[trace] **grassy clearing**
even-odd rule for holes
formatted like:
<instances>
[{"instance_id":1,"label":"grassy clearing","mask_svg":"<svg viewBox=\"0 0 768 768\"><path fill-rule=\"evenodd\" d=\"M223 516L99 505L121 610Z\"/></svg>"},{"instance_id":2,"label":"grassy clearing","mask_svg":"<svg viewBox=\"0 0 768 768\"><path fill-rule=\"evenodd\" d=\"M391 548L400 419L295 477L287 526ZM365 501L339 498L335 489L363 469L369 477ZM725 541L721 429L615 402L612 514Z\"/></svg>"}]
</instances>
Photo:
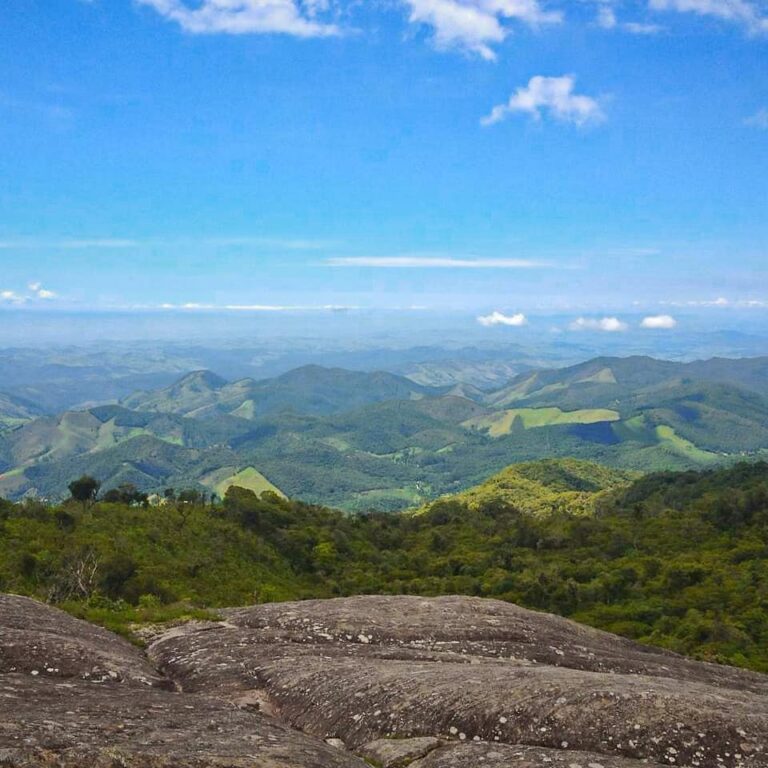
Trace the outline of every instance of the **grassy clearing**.
<instances>
[{"instance_id":1,"label":"grassy clearing","mask_svg":"<svg viewBox=\"0 0 768 768\"><path fill-rule=\"evenodd\" d=\"M259 495L266 491L270 491L284 498L285 494L254 467L248 467L215 483L213 490L222 499L231 486L236 486L250 490Z\"/></svg>"},{"instance_id":2,"label":"grassy clearing","mask_svg":"<svg viewBox=\"0 0 768 768\"><path fill-rule=\"evenodd\" d=\"M145 596L137 606L131 605L121 600L111 600L101 597L96 597L89 601L63 603L59 607L76 617L103 627L124 637L139 646L145 645L138 630L155 625L183 623L189 621L218 621L221 617L214 611L197 607L187 602L179 602L168 605L164 605L151 596Z\"/></svg>"},{"instance_id":3,"label":"grassy clearing","mask_svg":"<svg viewBox=\"0 0 768 768\"><path fill-rule=\"evenodd\" d=\"M573 411L564 411L556 407L546 408L526 408L506 410L500 413L469 420L462 424L467 427L487 431L491 437L499 437L510 434L516 423L522 425L523 430L549 426L569 424L588 424L619 421L620 415L617 411L606 409L585 409Z\"/></svg>"},{"instance_id":4,"label":"grassy clearing","mask_svg":"<svg viewBox=\"0 0 768 768\"><path fill-rule=\"evenodd\" d=\"M702 464L714 463L720 460L721 457L716 454L701 449L691 442L676 434L674 429L665 425L660 425L656 427L655 432L661 446L669 448L676 453Z\"/></svg>"}]
</instances>

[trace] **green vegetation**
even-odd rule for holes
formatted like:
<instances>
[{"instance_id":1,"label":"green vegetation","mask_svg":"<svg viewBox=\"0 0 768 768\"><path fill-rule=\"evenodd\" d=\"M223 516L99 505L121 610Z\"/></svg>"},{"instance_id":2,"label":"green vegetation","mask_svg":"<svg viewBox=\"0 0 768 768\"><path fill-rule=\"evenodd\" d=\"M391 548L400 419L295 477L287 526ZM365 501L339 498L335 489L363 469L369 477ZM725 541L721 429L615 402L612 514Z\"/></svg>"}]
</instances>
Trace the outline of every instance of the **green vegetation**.
<instances>
[{"instance_id":1,"label":"green vegetation","mask_svg":"<svg viewBox=\"0 0 768 768\"><path fill-rule=\"evenodd\" d=\"M416 514L349 514L232 486L221 504L206 504L195 494L171 495L162 506L69 502L51 507L35 501L0 503L0 589L49 599L82 616L127 632L132 623L182 617L232 604L365 593L464 594L492 597L571 617L588 624L701 658L768 671L768 463L741 464L729 469L649 475L638 479L589 463L567 460L531 463L509 469L466 495L438 500Z\"/></svg>"},{"instance_id":2,"label":"green vegetation","mask_svg":"<svg viewBox=\"0 0 768 768\"><path fill-rule=\"evenodd\" d=\"M589 424L618 421L621 417L618 412L608 409L584 409L565 412L555 406L545 408L528 408L512 409L464 422L464 426L481 430L487 430L489 435L496 437L508 434L518 425L523 429L528 429L566 424Z\"/></svg>"},{"instance_id":3,"label":"green vegetation","mask_svg":"<svg viewBox=\"0 0 768 768\"><path fill-rule=\"evenodd\" d=\"M212 489L219 497L223 498L231 486L235 486L252 491L258 495L260 495L266 491L274 493L279 496L284 496L284 494L254 467L248 467L240 471L230 475L222 479L211 478L212 486L203 481L205 485L209 485Z\"/></svg>"},{"instance_id":4,"label":"green vegetation","mask_svg":"<svg viewBox=\"0 0 768 768\"><path fill-rule=\"evenodd\" d=\"M612 469L589 462L572 459L546 460L509 466L481 484L454 496L452 500L475 510L490 504L502 503L514 507L524 514L539 517L562 513L574 516L593 514L599 502L609 490L629 485L633 479L639 477L638 473ZM420 512L429 511L429 506Z\"/></svg>"},{"instance_id":5,"label":"green vegetation","mask_svg":"<svg viewBox=\"0 0 768 768\"><path fill-rule=\"evenodd\" d=\"M15 499L33 497L55 501L65 497L70 479L88 474L99 478L105 491L130 483L143 493L157 493L169 486L223 494L231 484L276 492L353 512L402 510L471 488L508 465L547 457L588 459L618 469L644 472L706 468L761 457L768 446L768 359L675 363L643 358L599 358L570 368L528 372L490 393L467 386L435 390L396 375L307 366L261 382L245 379L231 383L205 370L186 375L170 387L131 395L122 404L35 418L0 432L0 495Z\"/></svg>"}]
</instances>

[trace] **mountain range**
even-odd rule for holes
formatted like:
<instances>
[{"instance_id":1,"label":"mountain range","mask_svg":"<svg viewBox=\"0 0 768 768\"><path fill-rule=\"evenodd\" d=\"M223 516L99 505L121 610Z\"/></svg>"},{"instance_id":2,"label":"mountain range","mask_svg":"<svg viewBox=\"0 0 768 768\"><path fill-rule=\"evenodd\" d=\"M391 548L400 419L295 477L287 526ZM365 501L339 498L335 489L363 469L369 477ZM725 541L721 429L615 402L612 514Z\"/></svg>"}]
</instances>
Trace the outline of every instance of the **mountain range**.
<instances>
[{"instance_id":1,"label":"mountain range","mask_svg":"<svg viewBox=\"0 0 768 768\"><path fill-rule=\"evenodd\" d=\"M433 387L390 372L365 372L308 365L270 379L229 381L210 371L193 371L165 388L135 392L115 404L41 417L41 408L11 397L0 399L0 415L7 427L0 437L0 494L12 498L27 496L61 498L70 480L86 472L99 478L105 489L129 482L146 491L193 487L221 494L236 480L256 490L275 489L289 496L350 509L401 509L478 484L511 463L549 457L572 457L595 460L623 470L644 471L706 467L764 453L768 447L768 358L724 359L679 363L644 357L617 358L601 357L568 368L525 371L496 389L484 390L468 383Z\"/></svg>"}]
</instances>

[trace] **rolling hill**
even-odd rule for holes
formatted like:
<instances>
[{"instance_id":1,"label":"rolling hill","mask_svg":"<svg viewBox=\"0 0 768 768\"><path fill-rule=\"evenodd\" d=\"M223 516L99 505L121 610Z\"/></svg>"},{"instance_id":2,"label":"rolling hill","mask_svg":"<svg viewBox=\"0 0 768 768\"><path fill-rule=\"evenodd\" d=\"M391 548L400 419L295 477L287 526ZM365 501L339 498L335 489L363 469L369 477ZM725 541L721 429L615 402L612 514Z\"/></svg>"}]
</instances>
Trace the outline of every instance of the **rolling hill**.
<instances>
[{"instance_id":1,"label":"rolling hill","mask_svg":"<svg viewBox=\"0 0 768 768\"><path fill-rule=\"evenodd\" d=\"M30 401L0 392L0 431L17 426L33 419L43 414L42 409Z\"/></svg>"},{"instance_id":2,"label":"rolling hill","mask_svg":"<svg viewBox=\"0 0 768 768\"><path fill-rule=\"evenodd\" d=\"M639 473L613 469L591 462L573 459L547 459L540 461L511 465L482 483L448 498L473 510L485 505L501 504L513 506L528 515L545 516L554 514L593 515L601 499L606 497L610 491L627 487L639 477Z\"/></svg>"},{"instance_id":3,"label":"rolling hill","mask_svg":"<svg viewBox=\"0 0 768 768\"><path fill-rule=\"evenodd\" d=\"M417 399L432 394L436 394L438 390L420 385L406 378L383 372L370 373L308 365L288 372L273 379L258 381L247 379L229 383L209 371L192 372L169 387L157 391L137 393L121 401L125 407L134 410L162 412L201 418L210 418L225 414L251 419L285 411L311 415L328 415L383 401Z\"/></svg>"},{"instance_id":4,"label":"rolling hill","mask_svg":"<svg viewBox=\"0 0 768 768\"><path fill-rule=\"evenodd\" d=\"M400 376L307 366L265 381L242 380L231 383L207 371L192 372L165 389L136 393L121 403L34 419L0 435L0 495L58 498L65 494L68 481L83 472L97 475L107 489L128 481L149 492L172 485L218 492L235 476L257 488L273 487L288 496L351 510L395 510L422 504L442 495L456 493L482 482L510 464L550 457L594 460L618 469L648 472L713 466L768 452L768 377L765 359L682 364L639 358L600 358L569 368L522 374L497 391L483 392L472 387L442 389L424 387Z\"/></svg>"}]
</instances>

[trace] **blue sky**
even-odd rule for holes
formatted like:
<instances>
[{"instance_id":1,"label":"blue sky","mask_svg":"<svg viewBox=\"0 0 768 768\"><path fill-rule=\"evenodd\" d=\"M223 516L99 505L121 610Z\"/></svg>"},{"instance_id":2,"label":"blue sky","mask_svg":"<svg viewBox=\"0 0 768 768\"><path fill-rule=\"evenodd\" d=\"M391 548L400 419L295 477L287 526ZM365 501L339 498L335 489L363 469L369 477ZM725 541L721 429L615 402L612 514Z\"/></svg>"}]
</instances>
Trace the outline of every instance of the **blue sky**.
<instances>
[{"instance_id":1,"label":"blue sky","mask_svg":"<svg viewBox=\"0 0 768 768\"><path fill-rule=\"evenodd\" d=\"M597 320L639 311L653 318L690 310L721 312L728 307L761 311L768 306L768 4L761 0L675 0L547 2L541 0L122 0L11 0L0 9L0 305L17 309L227 308L248 312L337 307L459 309L511 327L538 313L567 312Z\"/></svg>"}]
</instances>

